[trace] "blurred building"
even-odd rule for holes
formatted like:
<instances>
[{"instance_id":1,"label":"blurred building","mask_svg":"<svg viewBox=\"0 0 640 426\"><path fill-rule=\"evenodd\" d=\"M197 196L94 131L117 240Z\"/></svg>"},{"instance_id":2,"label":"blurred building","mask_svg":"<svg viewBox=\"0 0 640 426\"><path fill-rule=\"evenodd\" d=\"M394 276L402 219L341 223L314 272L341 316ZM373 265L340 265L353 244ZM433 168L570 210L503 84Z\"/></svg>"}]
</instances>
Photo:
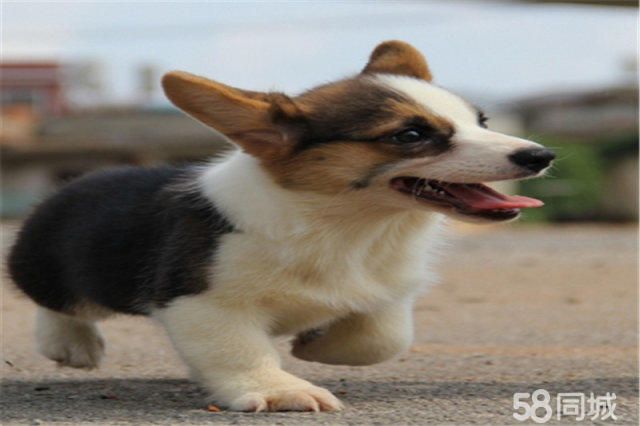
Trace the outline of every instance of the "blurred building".
<instances>
[{"instance_id":1,"label":"blurred building","mask_svg":"<svg viewBox=\"0 0 640 426\"><path fill-rule=\"evenodd\" d=\"M219 134L189 118L175 109L146 107L144 103L122 107L84 107L70 101L83 89L86 94L88 85L76 86L65 80L76 73L69 71L88 67L64 68L57 64L41 63L26 64L18 63L6 64L2 65L2 130L0 134L0 160L2 188L0 196L0 217L22 217L37 203L72 178L96 169L125 165L173 164L207 159L226 147L225 139Z\"/></svg>"},{"instance_id":2,"label":"blurred building","mask_svg":"<svg viewBox=\"0 0 640 426\"><path fill-rule=\"evenodd\" d=\"M558 155L555 166L550 172L550 179L527 181L521 183L527 193L547 200L547 206L529 214L544 214L543 220L562 221L589 220L624 221L638 220L638 87L634 84L586 91L558 93L528 98L520 101L513 110L521 117L525 134L555 149Z\"/></svg>"},{"instance_id":3,"label":"blurred building","mask_svg":"<svg viewBox=\"0 0 640 426\"><path fill-rule=\"evenodd\" d=\"M638 87L623 87L599 88L592 91L568 92L536 96L521 100L514 109L521 117L525 129L539 133L574 138L580 138L589 143L595 143L605 135L635 132L638 128Z\"/></svg>"},{"instance_id":4,"label":"blurred building","mask_svg":"<svg viewBox=\"0 0 640 426\"><path fill-rule=\"evenodd\" d=\"M46 62L36 62L34 63L8 63L0 64L0 98L3 111L10 111L14 109L18 109L44 115L57 115L63 113L65 106L65 101L62 90L61 68L59 64Z\"/></svg>"},{"instance_id":5,"label":"blurred building","mask_svg":"<svg viewBox=\"0 0 640 426\"><path fill-rule=\"evenodd\" d=\"M152 66L146 65L137 70L139 78L135 105L100 107L101 67L96 62L72 65L40 64L2 64L2 129L0 135L1 172L2 184L0 211L1 217L22 217L37 203L69 180L92 170L128 164L137 165L172 164L204 160L228 147L224 137L169 107L153 107L151 101L157 74ZM555 149L559 155L548 179L528 180L517 184L505 183L500 190L517 191L544 199L545 208L527 210L525 217L534 220L564 221L573 220L636 220L638 215L638 86L621 84L617 87L535 96L509 104L509 109L491 112L491 129L534 139Z\"/></svg>"},{"instance_id":6,"label":"blurred building","mask_svg":"<svg viewBox=\"0 0 640 426\"><path fill-rule=\"evenodd\" d=\"M62 114L66 108L66 102L62 88L61 66L57 63L43 62L32 63L16 62L18 63L0 63L0 105L2 113L2 126L0 126L0 137L4 139L8 138L13 141L31 133L39 116L56 116Z\"/></svg>"}]
</instances>

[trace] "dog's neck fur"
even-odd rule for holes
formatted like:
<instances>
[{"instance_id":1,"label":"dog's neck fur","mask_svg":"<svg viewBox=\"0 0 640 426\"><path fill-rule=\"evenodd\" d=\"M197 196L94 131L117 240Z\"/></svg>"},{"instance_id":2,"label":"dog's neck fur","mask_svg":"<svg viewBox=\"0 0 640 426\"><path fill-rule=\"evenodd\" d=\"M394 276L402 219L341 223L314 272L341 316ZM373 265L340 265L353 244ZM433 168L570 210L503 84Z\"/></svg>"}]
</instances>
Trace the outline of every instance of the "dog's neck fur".
<instances>
[{"instance_id":1,"label":"dog's neck fur","mask_svg":"<svg viewBox=\"0 0 640 426\"><path fill-rule=\"evenodd\" d=\"M237 149L221 159L212 162L201 170L198 179L199 190L240 230L257 234L276 240L300 237L306 238L319 231L333 233L338 233L346 238L356 238L379 233L398 226L413 228L425 228L440 222L438 214L421 211L408 211L385 209L367 205L364 197L354 203L353 193L348 197L322 195L305 192L288 190L279 186L263 168L257 159Z\"/></svg>"},{"instance_id":2,"label":"dog's neck fur","mask_svg":"<svg viewBox=\"0 0 640 426\"><path fill-rule=\"evenodd\" d=\"M410 298L436 279L430 269L441 251L443 239L439 237L443 215L419 210L385 210L362 204L352 193L343 200L327 196L289 190L278 185L260 165L258 160L238 150L221 160L202 169L199 179L200 190L233 225L253 247L260 247L252 256L258 256L264 264L279 265L277 269L288 272L275 280L292 280L304 288L322 289L341 296L332 302L353 311L359 311L379 308L381 303L404 298ZM253 259L248 269L255 265Z\"/></svg>"}]
</instances>

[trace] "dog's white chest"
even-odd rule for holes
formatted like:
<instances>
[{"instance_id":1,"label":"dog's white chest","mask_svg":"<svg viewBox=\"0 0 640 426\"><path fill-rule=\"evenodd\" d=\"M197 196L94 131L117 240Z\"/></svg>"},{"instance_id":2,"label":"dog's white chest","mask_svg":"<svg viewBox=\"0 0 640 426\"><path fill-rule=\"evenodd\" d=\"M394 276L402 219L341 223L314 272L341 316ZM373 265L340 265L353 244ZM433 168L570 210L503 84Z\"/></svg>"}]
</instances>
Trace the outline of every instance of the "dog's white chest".
<instances>
[{"instance_id":1,"label":"dog's white chest","mask_svg":"<svg viewBox=\"0 0 640 426\"><path fill-rule=\"evenodd\" d=\"M434 280L428 269L434 246L433 229L422 227L409 232L404 229L382 229L375 235L363 236L361 241L350 240L328 230L327 234L276 241L242 233L230 235L225 239L217 255L212 291L217 295L266 312L274 321L274 334L291 333L317 326L350 313L360 311L373 311L395 301L411 296Z\"/></svg>"}]
</instances>

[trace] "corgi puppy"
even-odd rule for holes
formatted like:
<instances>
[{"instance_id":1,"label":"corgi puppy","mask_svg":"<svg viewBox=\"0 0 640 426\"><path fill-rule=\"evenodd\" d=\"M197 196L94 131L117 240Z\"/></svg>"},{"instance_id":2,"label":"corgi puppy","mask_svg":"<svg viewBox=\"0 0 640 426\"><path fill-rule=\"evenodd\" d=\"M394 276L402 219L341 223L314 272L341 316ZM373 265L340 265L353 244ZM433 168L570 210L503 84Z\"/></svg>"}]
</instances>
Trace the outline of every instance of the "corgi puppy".
<instances>
[{"instance_id":1,"label":"corgi puppy","mask_svg":"<svg viewBox=\"0 0 640 426\"><path fill-rule=\"evenodd\" d=\"M551 163L555 153L533 142L488 130L483 113L458 96L432 83L432 75L421 53L402 41L388 41L376 47L361 74L314 88L295 97L242 90L184 72L170 72L161 80L168 99L189 115L227 136L238 149L205 166L127 168L96 172L76 180L39 206L25 223L9 255L8 268L15 283L38 304L36 334L40 353L62 365L79 368L97 367L105 347L95 323L115 313L151 316L163 325L179 354L216 404L241 411L338 410L343 404L330 392L282 370L272 337L292 334L292 355L305 360L331 364L366 365L381 362L407 349L412 341L412 307L417 294L434 280L428 265L437 254L441 217L478 222L508 221L517 217L521 208L541 206L541 201L521 196L508 196L486 187L483 182L539 176Z\"/></svg>"}]
</instances>

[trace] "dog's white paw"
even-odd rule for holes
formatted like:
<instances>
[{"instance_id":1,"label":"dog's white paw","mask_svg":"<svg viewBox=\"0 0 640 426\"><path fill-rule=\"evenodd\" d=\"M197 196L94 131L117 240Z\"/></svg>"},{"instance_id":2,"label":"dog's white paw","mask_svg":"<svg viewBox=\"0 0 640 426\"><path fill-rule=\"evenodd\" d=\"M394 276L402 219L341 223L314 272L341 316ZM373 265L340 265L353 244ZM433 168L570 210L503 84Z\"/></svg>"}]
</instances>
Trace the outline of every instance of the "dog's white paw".
<instances>
[{"instance_id":1,"label":"dog's white paw","mask_svg":"<svg viewBox=\"0 0 640 426\"><path fill-rule=\"evenodd\" d=\"M334 411L343 409L344 405L329 391L323 388L315 386L300 388L293 388L275 389L265 392L251 392L243 395L235 399L230 405L230 410L255 412L270 411Z\"/></svg>"},{"instance_id":2,"label":"dog's white paw","mask_svg":"<svg viewBox=\"0 0 640 426\"><path fill-rule=\"evenodd\" d=\"M39 352L46 357L57 362L61 366L66 366L76 368L93 368L97 367L104 354L104 341L95 324L79 320L49 311L41 310L37 318L36 335Z\"/></svg>"}]
</instances>

